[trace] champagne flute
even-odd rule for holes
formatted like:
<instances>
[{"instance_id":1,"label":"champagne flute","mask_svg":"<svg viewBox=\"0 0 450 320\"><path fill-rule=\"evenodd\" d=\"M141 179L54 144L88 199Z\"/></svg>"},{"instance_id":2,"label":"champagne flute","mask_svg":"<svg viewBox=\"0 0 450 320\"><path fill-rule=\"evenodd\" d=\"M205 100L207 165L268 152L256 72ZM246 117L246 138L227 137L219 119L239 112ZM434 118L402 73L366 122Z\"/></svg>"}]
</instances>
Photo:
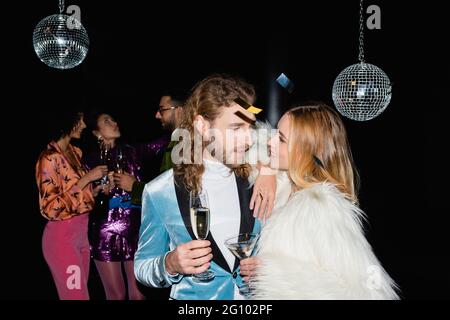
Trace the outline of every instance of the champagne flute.
<instances>
[{"instance_id":1,"label":"champagne flute","mask_svg":"<svg viewBox=\"0 0 450 320\"><path fill-rule=\"evenodd\" d=\"M227 248L232 252L235 257L241 260L248 258L252 255L255 247L259 238L259 234L253 233L242 233L238 235L228 238L224 243ZM250 289L248 284L244 283L240 288L240 292L246 297L248 297L250 293Z\"/></svg>"},{"instance_id":2,"label":"champagne flute","mask_svg":"<svg viewBox=\"0 0 450 320\"><path fill-rule=\"evenodd\" d=\"M116 150L113 165L113 169L114 173L121 174L123 174L125 171L125 162L123 154L122 149L119 145L118 147L117 145ZM118 192L122 193L124 191L120 188L118 188L117 186L115 187Z\"/></svg>"},{"instance_id":3,"label":"champagne flute","mask_svg":"<svg viewBox=\"0 0 450 320\"><path fill-rule=\"evenodd\" d=\"M111 157L110 150L110 146L102 141L100 143L100 157L102 165L104 165L108 166L111 159L109 158ZM101 178L101 185L106 185L110 182L108 180L108 176L107 174Z\"/></svg>"},{"instance_id":4,"label":"champagne flute","mask_svg":"<svg viewBox=\"0 0 450 320\"><path fill-rule=\"evenodd\" d=\"M120 174L124 172L124 162L122 150L120 147L117 147L117 153L115 158L114 169L115 173L119 173Z\"/></svg>"},{"instance_id":5,"label":"champagne flute","mask_svg":"<svg viewBox=\"0 0 450 320\"><path fill-rule=\"evenodd\" d=\"M193 191L190 192L190 219L192 228L195 236L197 240L205 240L207 237L210 230L210 212L208 198L206 190L202 190L201 192L197 193ZM193 280L197 282L204 282L211 281L215 276L214 272L210 270L207 270L201 273L193 275Z\"/></svg>"}]
</instances>

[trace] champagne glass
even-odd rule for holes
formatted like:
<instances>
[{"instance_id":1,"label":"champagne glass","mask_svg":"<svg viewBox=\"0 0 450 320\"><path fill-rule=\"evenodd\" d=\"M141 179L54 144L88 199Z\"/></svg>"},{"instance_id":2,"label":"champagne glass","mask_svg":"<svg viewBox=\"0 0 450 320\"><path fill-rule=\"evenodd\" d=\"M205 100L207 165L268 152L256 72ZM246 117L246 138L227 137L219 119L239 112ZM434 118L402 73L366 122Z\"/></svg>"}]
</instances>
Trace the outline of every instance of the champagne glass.
<instances>
[{"instance_id":1,"label":"champagne glass","mask_svg":"<svg viewBox=\"0 0 450 320\"><path fill-rule=\"evenodd\" d=\"M248 258L252 255L255 247L259 238L259 234L251 233L244 233L228 238L224 243L227 248L232 252L235 257L241 260ZM240 291L244 296L248 297L250 293L250 289L247 283L245 283L241 286Z\"/></svg>"},{"instance_id":2,"label":"champagne glass","mask_svg":"<svg viewBox=\"0 0 450 320\"><path fill-rule=\"evenodd\" d=\"M100 142L100 154L101 164L104 165L108 166L111 159L110 148L110 146L109 145L104 143L105 142ZM101 178L101 185L106 185L110 182L108 180L108 176L107 174Z\"/></svg>"},{"instance_id":3,"label":"champagne glass","mask_svg":"<svg viewBox=\"0 0 450 320\"><path fill-rule=\"evenodd\" d=\"M124 172L124 160L122 150L120 147L117 147L117 153L115 159L114 168L114 172L120 174Z\"/></svg>"},{"instance_id":4,"label":"champagne glass","mask_svg":"<svg viewBox=\"0 0 450 320\"><path fill-rule=\"evenodd\" d=\"M121 174L123 174L125 171L125 160L123 154L122 149L119 145L118 147L117 145L115 155L114 157L113 168L114 173ZM119 189L116 185L116 190L121 193L124 191L120 188Z\"/></svg>"},{"instance_id":5,"label":"champagne glass","mask_svg":"<svg viewBox=\"0 0 450 320\"><path fill-rule=\"evenodd\" d=\"M195 236L197 240L205 240L207 237L210 230L210 212L208 198L206 190L202 190L201 192L197 193L193 191L190 192L190 219L192 228ZM204 282L211 281L215 276L214 272L210 270L207 270L201 273L193 275L193 280L197 282Z\"/></svg>"}]
</instances>

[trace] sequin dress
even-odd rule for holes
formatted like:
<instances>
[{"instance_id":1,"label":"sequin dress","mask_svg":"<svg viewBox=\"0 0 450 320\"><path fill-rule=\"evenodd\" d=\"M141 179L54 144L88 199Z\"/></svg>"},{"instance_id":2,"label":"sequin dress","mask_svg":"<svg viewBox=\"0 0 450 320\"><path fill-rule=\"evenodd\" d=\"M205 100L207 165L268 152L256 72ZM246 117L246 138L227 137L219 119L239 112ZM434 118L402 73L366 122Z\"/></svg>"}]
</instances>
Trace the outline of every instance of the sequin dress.
<instances>
[{"instance_id":1,"label":"sequin dress","mask_svg":"<svg viewBox=\"0 0 450 320\"><path fill-rule=\"evenodd\" d=\"M94 209L90 215L89 224L89 240L91 248L91 254L92 258L102 261L126 261L134 259L134 254L137 248L141 216L141 207L131 203L131 194L126 191L115 187L108 196L101 193L96 197L96 203ZM119 145L110 150L110 161L107 162L109 171L114 171L118 153L122 154L121 166L124 171L133 175L138 181L142 181L142 166L145 160L146 164L159 167L160 163L151 161L153 159L164 150L168 143L168 139L164 137L150 143L136 146L124 145ZM100 151L96 151L85 157L85 164L90 168L103 164L100 158Z\"/></svg>"}]
</instances>

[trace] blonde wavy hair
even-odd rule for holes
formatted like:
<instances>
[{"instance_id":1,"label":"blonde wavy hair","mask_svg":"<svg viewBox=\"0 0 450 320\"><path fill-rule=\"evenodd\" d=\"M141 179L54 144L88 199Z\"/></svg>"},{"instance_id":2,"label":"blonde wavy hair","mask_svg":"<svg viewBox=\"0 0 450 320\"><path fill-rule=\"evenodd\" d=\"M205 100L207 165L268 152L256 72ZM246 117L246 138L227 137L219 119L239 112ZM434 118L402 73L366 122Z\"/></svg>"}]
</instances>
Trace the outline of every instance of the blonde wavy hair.
<instances>
[{"instance_id":1,"label":"blonde wavy hair","mask_svg":"<svg viewBox=\"0 0 450 320\"><path fill-rule=\"evenodd\" d=\"M253 86L242 79L223 74L213 74L202 80L194 86L192 93L186 102L184 109L183 119L181 121L180 128L188 130L192 141L194 141L194 123L196 115L201 115L211 123L219 117L224 107L229 107L238 96L252 105L256 99L255 90ZM201 178L205 169L203 164L194 164L194 148L191 148L191 163L183 163L174 165L174 171L175 181L183 181L187 190L197 192L201 190ZM236 166L231 168L237 176L247 179L250 173L250 166L247 164ZM203 143L202 153L208 143L209 142Z\"/></svg>"},{"instance_id":2,"label":"blonde wavy hair","mask_svg":"<svg viewBox=\"0 0 450 320\"><path fill-rule=\"evenodd\" d=\"M290 119L290 130L288 147L289 175L297 190L310 187L316 183L327 182L332 183L354 203L358 203L357 191L359 182L359 178L355 168L344 124L336 111L324 104L293 107L287 113Z\"/></svg>"}]
</instances>

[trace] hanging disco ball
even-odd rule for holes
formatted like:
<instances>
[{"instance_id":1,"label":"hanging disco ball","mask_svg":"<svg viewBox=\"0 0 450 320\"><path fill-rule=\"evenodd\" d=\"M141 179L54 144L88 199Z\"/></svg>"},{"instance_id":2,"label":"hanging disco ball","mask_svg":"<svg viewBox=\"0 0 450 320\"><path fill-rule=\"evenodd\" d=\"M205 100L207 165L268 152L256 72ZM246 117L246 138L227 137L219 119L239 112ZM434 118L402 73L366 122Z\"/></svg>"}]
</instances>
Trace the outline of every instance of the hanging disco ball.
<instances>
[{"instance_id":1,"label":"hanging disco ball","mask_svg":"<svg viewBox=\"0 0 450 320\"><path fill-rule=\"evenodd\" d=\"M334 83L332 93L332 97L338 111L344 116L353 120L362 121L370 120L381 114L386 108L390 102L391 98L391 83L387 75L381 69L374 65L362 62L350 66L345 69L339 74Z\"/></svg>"},{"instance_id":2,"label":"hanging disco ball","mask_svg":"<svg viewBox=\"0 0 450 320\"><path fill-rule=\"evenodd\" d=\"M87 54L89 45L89 39L86 31L79 21L74 18L64 14L54 14L41 20L36 27L33 33L33 43L35 51L40 60L50 67L61 69L68 69L73 68L80 64L85 58Z\"/></svg>"}]
</instances>

